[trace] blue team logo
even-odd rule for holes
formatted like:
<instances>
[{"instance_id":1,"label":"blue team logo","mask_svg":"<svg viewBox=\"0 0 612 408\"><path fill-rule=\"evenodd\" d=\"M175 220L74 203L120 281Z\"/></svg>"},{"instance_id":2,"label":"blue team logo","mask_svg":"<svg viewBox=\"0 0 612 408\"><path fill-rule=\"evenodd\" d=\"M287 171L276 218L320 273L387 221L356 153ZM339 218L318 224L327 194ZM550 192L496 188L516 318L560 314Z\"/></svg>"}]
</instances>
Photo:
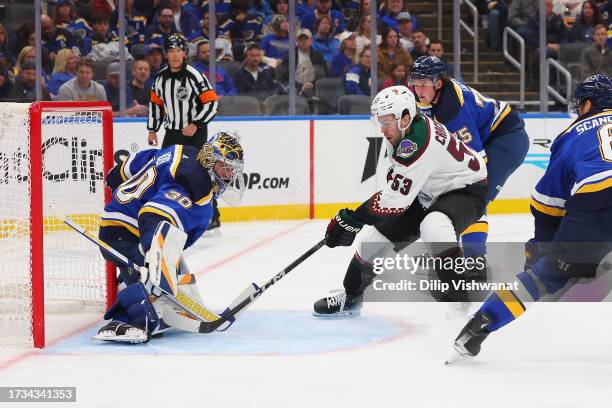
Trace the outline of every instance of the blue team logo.
<instances>
[{"instance_id":1,"label":"blue team logo","mask_svg":"<svg viewBox=\"0 0 612 408\"><path fill-rule=\"evenodd\" d=\"M402 140L397 149L397 156L400 158L405 158L403 159L410 157L413 153L417 151L418 147L417 144L412 141L408 139L403 139L405 140Z\"/></svg>"}]
</instances>

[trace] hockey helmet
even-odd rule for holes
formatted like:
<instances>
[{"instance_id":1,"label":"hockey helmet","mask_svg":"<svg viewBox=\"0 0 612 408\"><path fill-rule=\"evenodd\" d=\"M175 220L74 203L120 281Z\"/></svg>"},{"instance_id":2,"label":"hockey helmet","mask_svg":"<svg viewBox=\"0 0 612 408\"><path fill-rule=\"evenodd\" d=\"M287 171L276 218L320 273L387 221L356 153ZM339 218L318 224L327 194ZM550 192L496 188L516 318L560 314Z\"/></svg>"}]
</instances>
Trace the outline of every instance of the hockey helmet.
<instances>
[{"instance_id":1,"label":"hockey helmet","mask_svg":"<svg viewBox=\"0 0 612 408\"><path fill-rule=\"evenodd\" d=\"M377 117L393 114L398 123L398 126L403 133L409 127L417 113L415 97L413 93L405 86L400 85L386 88L379 92L374 99L371 106L372 119L378 127ZM410 121L406 127L401 128L400 121L406 110L410 116Z\"/></svg>"},{"instance_id":2,"label":"hockey helmet","mask_svg":"<svg viewBox=\"0 0 612 408\"><path fill-rule=\"evenodd\" d=\"M442 60L435 56L421 56L415 60L411 68L410 74L411 80L420 79L431 79L435 83L439 77L446 74L446 64Z\"/></svg>"},{"instance_id":3,"label":"hockey helmet","mask_svg":"<svg viewBox=\"0 0 612 408\"><path fill-rule=\"evenodd\" d=\"M612 81L606 76L602 74L596 74L585 79L577 86L568 106L568 111L577 115L579 107L587 100L591 101L592 109L602 110L612 108Z\"/></svg>"},{"instance_id":4,"label":"hockey helmet","mask_svg":"<svg viewBox=\"0 0 612 408\"><path fill-rule=\"evenodd\" d=\"M175 48L181 49L187 52L187 44L183 36L177 33L175 33L170 35L165 39L164 44L164 49L167 53L168 49Z\"/></svg>"},{"instance_id":5,"label":"hockey helmet","mask_svg":"<svg viewBox=\"0 0 612 408\"><path fill-rule=\"evenodd\" d=\"M241 200L245 185L242 174L244 163L244 152L237 134L230 134L226 132L217 132L207 144L210 146L212 158L207 166L213 173L218 189L217 196L232 190L232 194L224 194L224 199L228 204L237 205Z\"/></svg>"}]
</instances>

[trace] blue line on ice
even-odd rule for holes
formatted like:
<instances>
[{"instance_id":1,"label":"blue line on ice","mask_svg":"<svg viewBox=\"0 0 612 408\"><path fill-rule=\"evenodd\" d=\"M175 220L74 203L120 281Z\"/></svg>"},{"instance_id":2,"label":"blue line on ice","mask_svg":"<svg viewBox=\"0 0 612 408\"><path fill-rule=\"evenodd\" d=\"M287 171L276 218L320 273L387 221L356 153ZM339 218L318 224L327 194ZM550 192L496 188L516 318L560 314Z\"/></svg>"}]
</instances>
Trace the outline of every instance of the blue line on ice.
<instances>
[{"instance_id":1,"label":"blue line on ice","mask_svg":"<svg viewBox=\"0 0 612 408\"><path fill-rule=\"evenodd\" d=\"M148 344L126 345L91 340L97 329L88 330L45 349L45 353L72 354L80 355L101 353L108 354L201 354L224 355L253 355L264 354L297 355L336 351L362 347L394 338L403 335L406 330L402 324L382 317L362 315L358 318L326 320L313 317L309 311L252 311L240 316L237 322L225 332L218 332L210 334L196 334L181 332L166 333L163 337L153 339Z\"/></svg>"}]
</instances>

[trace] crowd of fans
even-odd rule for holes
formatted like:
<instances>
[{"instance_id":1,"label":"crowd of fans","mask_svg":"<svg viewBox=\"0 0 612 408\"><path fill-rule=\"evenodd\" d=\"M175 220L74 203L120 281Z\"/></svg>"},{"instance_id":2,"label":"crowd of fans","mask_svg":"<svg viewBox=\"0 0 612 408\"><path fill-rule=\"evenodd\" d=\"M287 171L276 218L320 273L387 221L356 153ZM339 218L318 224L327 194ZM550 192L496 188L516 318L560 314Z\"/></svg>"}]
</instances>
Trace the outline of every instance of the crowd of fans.
<instances>
[{"instance_id":1,"label":"crowd of fans","mask_svg":"<svg viewBox=\"0 0 612 408\"><path fill-rule=\"evenodd\" d=\"M158 71L164 67L163 41L169 34L180 33L188 40L190 64L208 76L210 59L218 61L215 74L216 90L219 95L253 95L261 99L271 95L288 92L290 86L295 86L299 94L307 98L314 97L316 81L326 77L340 78L347 94L370 95L372 52L376 51L378 88L405 83L413 60L423 55L435 55L444 60L443 42L428 39L409 10L410 1L386 0L378 3L376 46L370 43L372 24L369 0L295 0L297 17L295 83L288 84L288 55L289 43L288 0L215 0L216 27L215 50L210 50L208 1L204 0L125 0L126 51L129 64L127 91L127 115L146 116L150 86ZM91 6L78 14L72 0L57 0L48 15L42 15L43 98L55 100L109 100L117 113L119 107L119 41L117 0L91 0ZM559 45L573 40L594 44L584 51L584 76L597 72L612 74L608 29L612 0L597 4L590 0L584 2L574 19L561 16L553 10L557 0L547 0L548 53L552 57L558 56ZM28 20L12 33L0 25L0 101L34 101L35 73L34 23ZM513 0L509 6L504 0L476 2L483 13L483 25L488 26L488 47L500 50L501 33L506 24L513 27L534 47L538 47L538 0ZM226 60L242 65L230 73L223 68ZM97 72L100 83L93 80ZM102 81L101 68L106 75Z\"/></svg>"},{"instance_id":2,"label":"crowd of fans","mask_svg":"<svg viewBox=\"0 0 612 408\"><path fill-rule=\"evenodd\" d=\"M612 55L610 51L612 44L612 0L599 1L591 0L584 1L552 0L546 0L545 4L546 38L546 54L547 58L559 59L561 45L572 43L585 45L580 61L580 81L596 72L612 76ZM526 45L537 54L539 45L539 0L512 0L509 4L504 0L480 0L479 7L488 27L488 47L494 50L501 51L501 41L503 29L508 26L515 30L525 41ZM537 72L538 60L534 59L531 64L533 69L527 71Z\"/></svg>"},{"instance_id":3,"label":"crowd of fans","mask_svg":"<svg viewBox=\"0 0 612 408\"><path fill-rule=\"evenodd\" d=\"M149 88L158 71L164 66L163 41L170 34L180 32L189 42L190 64L208 76L210 59L217 59L215 82L218 95L254 95L261 99L271 95L289 92L288 73L289 25L287 0L217 0L215 4L216 24L215 50L210 50L208 2L172 0L165 2L154 0L125 0L126 47L129 64L127 91L127 115L142 116L147 114ZM78 15L73 0L57 0L50 15L42 15L43 99L64 100L109 100L116 112L119 108L119 43L117 2L92 0L90 9ZM371 21L369 0L351 1L314 0L296 2L297 27L295 85L299 94L307 98L313 97L317 79L328 77L342 78L347 94L370 94ZM378 83L405 83L413 58L428 52L428 41L421 31L416 30L417 19L409 13L403 0L389 0L380 4L378 16L381 32L377 37ZM0 100L32 102L35 98L35 72L34 23L27 20L13 33L0 26ZM223 67L224 60L240 63L241 67L230 74ZM93 77L105 66L105 77L98 82Z\"/></svg>"}]
</instances>

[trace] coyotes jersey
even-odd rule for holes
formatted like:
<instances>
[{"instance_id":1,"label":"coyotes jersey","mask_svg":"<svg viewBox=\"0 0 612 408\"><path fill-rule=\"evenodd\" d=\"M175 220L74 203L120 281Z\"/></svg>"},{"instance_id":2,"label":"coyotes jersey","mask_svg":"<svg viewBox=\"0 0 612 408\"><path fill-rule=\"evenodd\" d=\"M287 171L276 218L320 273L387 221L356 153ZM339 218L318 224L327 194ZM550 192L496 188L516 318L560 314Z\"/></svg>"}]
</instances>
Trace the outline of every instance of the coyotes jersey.
<instances>
[{"instance_id":1,"label":"coyotes jersey","mask_svg":"<svg viewBox=\"0 0 612 408\"><path fill-rule=\"evenodd\" d=\"M392 166L388 171L386 187L371 198L368 205L368 213L375 217L393 216L401 214L417 199L426 208L430 207L442 194L477 183L486 178L486 166L482 157L459 140L442 125L422 115L417 115L408 132L396 147L392 147L388 144Z\"/></svg>"}]
</instances>

